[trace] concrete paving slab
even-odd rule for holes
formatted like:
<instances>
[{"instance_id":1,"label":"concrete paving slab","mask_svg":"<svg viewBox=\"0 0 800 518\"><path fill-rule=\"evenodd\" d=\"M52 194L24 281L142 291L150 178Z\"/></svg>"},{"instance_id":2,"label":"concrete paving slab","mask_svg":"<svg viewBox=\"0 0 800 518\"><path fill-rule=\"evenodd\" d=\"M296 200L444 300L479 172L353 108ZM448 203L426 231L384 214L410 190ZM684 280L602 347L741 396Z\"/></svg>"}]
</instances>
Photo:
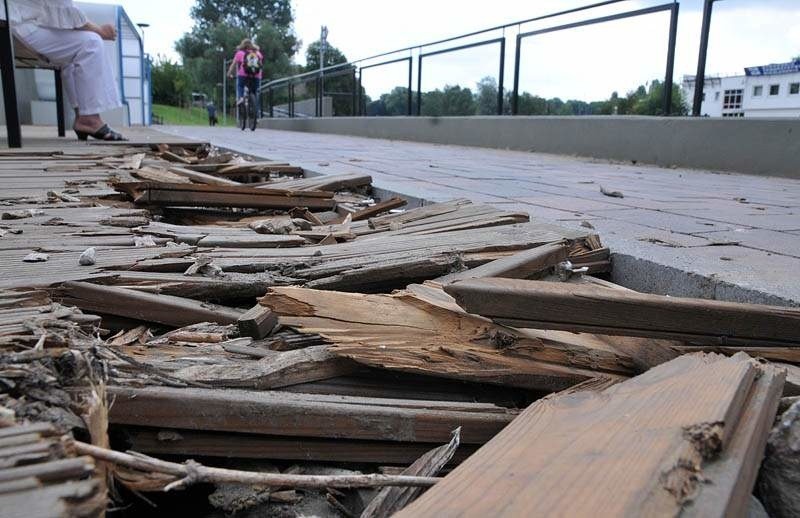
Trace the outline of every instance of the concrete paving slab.
<instances>
[{"instance_id":1,"label":"concrete paving slab","mask_svg":"<svg viewBox=\"0 0 800 518\"><path fill-rule=\"evenodd\" d=\"M648 227L686 234L715 231L733 230L741 226L697 217L644 209L627 209L614 211L604 211L601 215L606 218L634 223ZM593 211L588 211L591 215Z\"/></svg>"},{"instance_id":2,"label":"concrete paving slab","mask_svg":"<svg viewBox=\"0 0 800 518\"><path fill-rule=\"evenodd\" d=\"M757 249L766 252L800 258L800 232L795 234L764 229L738 229L740 230L696 234L696 236L718 241L725 240L732 242L738 242L740 246Z\"/></svg>"},{"instance_id":3,"label":"concrete paving slab","mask_svg":"<svg viewBox=\"0 0 800 518\"><path fill-rule=\"evenodd\" d=\"M315 173L330 174L355 171L371 173L376 187L429 202L464 197L510 210L525 210L536 220L546 220L577 229L582 221L590 222L612 250L614 265L613 280L634 289L656 293L800 306L800 282L796 281L800 260L792 251L796 236L800 236L800 211L790 210L800 206L800 180L631 164L518 151L429 144L332 135L269 130L246 132L228 128L168 127L163 130L178 135L210 141L216 145L260 157L285 160ZM601 194L599 186L623 192L625 198L610 198ZM740 229L748 231L741 245L711 246L715 244L736 242ZM786 236L783 240L772 241L770 231Z\"/></svg>"}]
</instances>

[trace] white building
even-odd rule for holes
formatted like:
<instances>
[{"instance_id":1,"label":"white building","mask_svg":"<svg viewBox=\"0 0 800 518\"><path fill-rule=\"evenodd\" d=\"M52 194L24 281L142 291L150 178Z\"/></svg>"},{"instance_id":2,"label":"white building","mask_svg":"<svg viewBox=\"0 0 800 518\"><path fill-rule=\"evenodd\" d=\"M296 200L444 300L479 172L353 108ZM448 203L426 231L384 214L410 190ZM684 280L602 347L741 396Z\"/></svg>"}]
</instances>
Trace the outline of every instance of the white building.
<instances>
[{"instance_id":1,"label":"white building","mask_svg":"<svg viewBox=\"0 0 800 518\"><path fill-rule=\"evenodd\" d=\"M149 125L151 121L151 96L149 63L144 54L142 39L135 25L121 6L108 4L76 3L88 18L96 24L112 24L117 27L118 37L116 41L105 43L106 52L123 102L123 107L101 115L112 126ZM51 70L16 69L17 94L20 120L22 124L46 125L56 125L55 77ZM67 127L71 126L74 116L72 109L68 107L65 111ZM5 120L1 90L0 92L0 124Z\"/></svg>"},{"instance_id":2,"label":"white building","mask_svg":"<svg viewBox=\"0 0 800 518\"><path fill-rule=\"evenodd\" d=\"M701 107L701 115L715 117L800 117L800 58L791 62L745 68L745 75L726 77L706 77L703 92L703 101ZM694 96L695 76L685 76L682 84L685 97L690 103Z\"/></svg>"}]
</instances>

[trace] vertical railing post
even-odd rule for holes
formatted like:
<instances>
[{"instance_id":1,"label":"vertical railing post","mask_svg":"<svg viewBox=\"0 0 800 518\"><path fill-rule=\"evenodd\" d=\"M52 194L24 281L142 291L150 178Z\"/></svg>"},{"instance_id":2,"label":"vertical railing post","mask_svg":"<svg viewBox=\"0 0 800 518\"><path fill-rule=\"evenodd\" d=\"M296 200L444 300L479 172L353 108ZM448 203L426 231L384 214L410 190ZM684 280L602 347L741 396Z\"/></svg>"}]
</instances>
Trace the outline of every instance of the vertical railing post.
<instances>
[{"instance_id":1,"label":"vertical railing post","mask_svg":"<svg viewBox=\"0 0 800 518\"><path fill-rule=\"evenodd\" d=\"M66 127L64 108L63 83L60 69L54 70L55 82L56 103L57 115L57 129L59 137L66 137Z\"/></svg>"},{"instance_id":2,"label":"vertical railing post","mask_svg":"<svg viewBox=\"0 0 800 518\"><path fill-rule=\"evenodd\" d=\"M500 59L498 81L497 115L503 115L504 93L504 78L505 56L505 36L504 34L503 39L500 43Z\"/></svg>"},{"instance_id":3,"label":"vertical railing post","mask_svg":"<svg viewBox=\"0 0 800 518\"><path fill-rule=\"evenodd\" d=\"M321 81L321 76L317 76L315 83L316 83L315 90L315 116L320 117L322 113L322 104Z\"/></svg>"},{"instance_id":4,"label":"vertical railing post","mask_svg":"<svg viewBox=\"0 0 800 518\"><path fill-rule=\"evenodd\" d=\"M422 90L422 64L423 58L421 54L418 58L418 64L417 91L417 98L416 115L419 116L421 115Z\"/></svg>"},{"instance_id":5,"label":"vertical railing post","mask_svg":"<svg viewBox=\"0 0 800 518\"><path fill-rule=\"evenodd\" d=\"M294 108L294 83L290 81L289 86L289 115L290 119L295 117Z\"/></svg>"},{"instance_id":6,"label":"vertical railing post","mask_svg":"<svg viewBox=\"0 0 800 518\"><path fill-rule=\"evenodd\" d=\"M412 81L413 67L413 60L411 55L409 55L408 60L408 82L407 91L407 115L410 116L412 115L413 103Z\"/></svg>"},{"instance_id":7,"label":"vertical railing post","mask_svg":"<svg viewBox=\"0 0 800 518\"><path fill-rule=\"evenodd\" d=\"M701 35L695 80L694 94L692 108L692 116L701 116L702 100L705 81L705 72L709 38L710 32L710 26L714 0L704 0L703 17L701 31Z\"/></svg>"},{"instance_id":8,"label":"vertical railing post","mask_svg":"<svg viewBox=\"0 0 800 518\"><path fill-rule=\"evenodd\" d=\"M519 90L521 47L522 40L518 33L516 40L514 70L513 90L512 97L512 109L511 111L512 115L517 115L519 110Z\"/></svg>"},{"instance_id":9,"label":"vertical railing post","mask_svg":"<svg viewBox=\"0 0 800 518\"><path fill-rule=\"evenodd\" d=\"M356 90L357 86L356 73L356 68L357 67L353 66L352 71L352 99L351 116L356 116L356 106L357 101Z\"/></svg>"},{"instance_id":10,"label":"vertical railing post","mask_svg":"<svg viewBox=\"0 0 800 518\"><path fill-rule=\"evenodd\" d=\"M362 79L363 69L359 68L358 73L357 93L358 101L358 106L356 115L360 116L365 114L363 109L364 101L362 91Z\"/></svg>"},{"instance_id":11,"label":"vertical railing post","mask_svg":"<svg viewBox=\"0 0 800 518\"><path fill-rule=\"evenodd\" d=\"M672 5L670 21L667 60L664 89L664 115L668 116L672 114L673 80L676 42L678 17L679 11L679 5L677 2Z\"/></svg>"},{"instance_id":12,"label":"vertical railing post","mask_svg":"<svg viewBox=\"0 0 800 518\"><path fill-rule=\"evenodd\" d=\"M269 116L270 118L274 118L274 109L273 88L269 87L267 94L268 105L269 109Z\"/></svg>"}]
</instances>

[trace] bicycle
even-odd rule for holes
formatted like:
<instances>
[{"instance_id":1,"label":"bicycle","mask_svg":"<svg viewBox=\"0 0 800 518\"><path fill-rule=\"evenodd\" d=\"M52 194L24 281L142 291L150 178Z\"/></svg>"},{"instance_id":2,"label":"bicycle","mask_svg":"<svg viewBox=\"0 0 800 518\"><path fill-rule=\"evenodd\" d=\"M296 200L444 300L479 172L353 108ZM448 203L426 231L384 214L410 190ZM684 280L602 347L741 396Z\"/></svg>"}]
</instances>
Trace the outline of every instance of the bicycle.
<instances>
[{"instance_id":1,"label":"bicycle","mask_svg":"<svg viewBox=\"0 0 800 518\"><path fill-rule=\"evenodd\" d=\"M250 84L245 84L243 97L239 105L239 124L243 132L248 126L248 121L251 131L255 131L257 124L257 102L255 93Z\"/></svg>"}]
</instances>

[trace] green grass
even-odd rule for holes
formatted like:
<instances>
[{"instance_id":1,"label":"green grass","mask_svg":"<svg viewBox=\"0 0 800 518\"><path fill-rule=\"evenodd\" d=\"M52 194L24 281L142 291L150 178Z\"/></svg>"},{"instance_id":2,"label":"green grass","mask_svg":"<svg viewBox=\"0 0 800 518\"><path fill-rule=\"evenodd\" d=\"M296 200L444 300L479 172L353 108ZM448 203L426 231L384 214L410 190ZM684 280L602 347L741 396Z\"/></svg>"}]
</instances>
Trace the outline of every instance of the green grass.
<instances>
[{"instance_id":1,"label":"green grass","mask_svg":"<svg viewBox=\"0 0 800 518\"><path fill-rule=\"evenodd\" d=\"M183 125L204 126L208 126L208 118L207 111L203 108L191 107L193 108L183 108L159 104L153 104L153 114L162 117L164 125ZM221 112L218 107L217 117L219 121L219 125L223 126L223 117ZM228 114L228 126L235 126L235 118Z\"/></svg>"}]
</instances>

